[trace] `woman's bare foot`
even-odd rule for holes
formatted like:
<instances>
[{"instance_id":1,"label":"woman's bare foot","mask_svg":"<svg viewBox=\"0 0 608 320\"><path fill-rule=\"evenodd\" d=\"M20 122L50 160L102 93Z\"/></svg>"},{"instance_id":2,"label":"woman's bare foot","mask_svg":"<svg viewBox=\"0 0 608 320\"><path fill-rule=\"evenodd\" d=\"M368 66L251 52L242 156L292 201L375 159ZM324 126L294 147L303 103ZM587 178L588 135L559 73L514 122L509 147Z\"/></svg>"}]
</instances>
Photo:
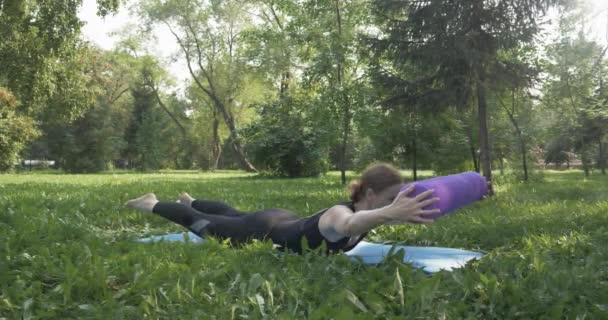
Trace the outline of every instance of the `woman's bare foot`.
<instances>
[{"instance_id":1,"label":"woman's bare foot","mask_svg":"<svg viewBox=\"0 0 608 320\"><path fill-rule=\"evenodd\" d=\"M179 195L179 199L176 202L180 203L189 207L191 207L192 203L195 199L191 197L188 193L184 192L183 192Z\"/></svg>"},{"instance_id":2,"label":"woman's bare foot","mask_svg":"<svg viewBox=\"0 0 608 320\"><path fill-rule=\"evenodd\" d=\"M147 212L151 212L155 205L159 202L154 193L148 193L138 198L130 200L125 203L125 207L126 206L133 209L142 211Z\"/></svg>"}]
</instances>

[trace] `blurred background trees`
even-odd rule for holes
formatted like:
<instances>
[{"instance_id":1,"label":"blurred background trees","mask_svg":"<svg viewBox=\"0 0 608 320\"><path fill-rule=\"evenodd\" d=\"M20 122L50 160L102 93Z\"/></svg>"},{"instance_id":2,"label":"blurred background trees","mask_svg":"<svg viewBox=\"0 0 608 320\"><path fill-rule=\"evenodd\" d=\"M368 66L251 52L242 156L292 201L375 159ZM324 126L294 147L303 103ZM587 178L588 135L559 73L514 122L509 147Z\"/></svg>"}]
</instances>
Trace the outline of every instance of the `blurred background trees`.
<instances>
[{"instance_id":1,"label":"blurred background trees","mask_svg":"<svg viewBox=\"0 0 608 320\"><path fill-rule=\"evenodd\" d=\"M134 2L132 9L142 22L138 28L118 33L121 40L112 51L101 49L80 39L82 23L77 16L80 1L59 2L2 0L0 8L0 171L12 170L23 159L49 159L66 172L95 172L117 168L138 170L179 169L241 169L291 177L320 175L329 170L341 170L344 184L346 170L360 170L373 161L389 161L411 171L416 180L418 169L433 170L440 175L475 169L491 179L492 169L501 174L512 171L518 179L527 180L539 167L580 167L586 175L606 171L608 131L607 45L586 35L591 14L588 1L462 1L258 0L254 1L144 0ZM170 30L176 50L173 59L187 65L188 79L181 83L172 78L169 63L148 50L155 41L151 34L156 26ZM105 15L127 8L117 1L98 1L98 14ZM550 14L554 24L547 23Z\"/></svg>"}]
</instances>

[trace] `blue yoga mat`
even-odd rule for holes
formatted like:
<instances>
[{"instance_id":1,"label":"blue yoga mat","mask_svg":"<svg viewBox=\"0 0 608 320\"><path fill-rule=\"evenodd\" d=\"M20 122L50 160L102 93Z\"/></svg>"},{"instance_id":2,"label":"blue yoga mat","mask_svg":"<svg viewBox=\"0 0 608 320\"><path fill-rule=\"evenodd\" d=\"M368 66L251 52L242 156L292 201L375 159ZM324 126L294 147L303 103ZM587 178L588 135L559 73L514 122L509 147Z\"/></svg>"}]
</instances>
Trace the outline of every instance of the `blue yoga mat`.
<instances>
[{"instance_id":1,"label":"blue yoga mat","mask_svg":"<svg viewBox=\"0 0 608 320\"><path fill-rule=\"evenodd\" d=\"M386 258L393 247L392 254L396 253L401 249L405 250L404 263L411 263L414 268L421 268L424 272L431 273L435 273L441 270L451 271L451 270L462 267L469 261L483 257L484 253L451 248L406 246L371 243L362 240L356 247L345 253L355 261L360 261L366 264L374 265L380 263ZM140 242L157 242L161 241L176 242L182 242L189 241L193 243L201 243L205 240L191 232L186 233L177 233L150 237L136 240Z\"/></svg>"}]
</instances>

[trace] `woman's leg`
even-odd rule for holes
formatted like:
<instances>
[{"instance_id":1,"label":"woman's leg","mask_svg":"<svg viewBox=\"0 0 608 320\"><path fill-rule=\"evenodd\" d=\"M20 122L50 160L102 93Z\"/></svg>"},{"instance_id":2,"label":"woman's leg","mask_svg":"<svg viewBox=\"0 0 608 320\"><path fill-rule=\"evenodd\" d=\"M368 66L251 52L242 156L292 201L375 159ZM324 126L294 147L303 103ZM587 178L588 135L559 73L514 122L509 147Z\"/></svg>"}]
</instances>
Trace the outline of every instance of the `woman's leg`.
<instances>
[{"instance_id":1,"label":"woman's leg","mask_svg":"<svg viewBox=\"0 0 608 320\"><path fill-rule=\"evenodd\" d=\"M222 202L217 201L205 200L201 200L197 199L192 202L191 206L198 211L209 214L226 216L239 217L247 214L238 210Z\"/></svg>"},{"instance_id":2,"label":"woman's leg","mask_svg":"<svg viewBox=\"0 0 608 320\"><path fill-rule=\"evenodd\" d=\"M165 218L181 225L187 228L199 236L211 235L223 239L230 238L232 243L236 245L247 241L251 239L258 239L262 240L268 237L274 227L281 222L294 221L300 218L295 214L286 210L276 209L270 209L240 216L228 216L217 214L209 214L200 212L189 206L180 203L168 202L159 202L154 194L147 194L139 198L127 202L126 205L131 208L147 212L153 212Z\"/></svg>"},{"instance_id":3,"label":"woman's leg","mask_svg":"<svg viewBox=\"0 0 608 320\"><path fill-rule=\"evenodd\" d=\"M200 236L209 235L223 239L230 238L233 244L239 244L252 238L256 238L259 234L253 225L245 221L242 217L226 216L214 214L208 214L200 212L192 208L179 203L165 202L157 202L151 211L169 220L179 224L187 228L194 233Z\"/></svg>"},{"instance_id":4,"label":"woman's leg","mask_svg":"<svg viewBox=\"0 0 608 320\"><path fill-rule=\"evenodd\" d=\"M189 194L184 192L180 196L178 201L186 206L190 206L198 211L208 214L238 217L245 215L246 213L238 210L222 202L209 200L199 200L192 198Z\"/></svg>"}]
</instances>

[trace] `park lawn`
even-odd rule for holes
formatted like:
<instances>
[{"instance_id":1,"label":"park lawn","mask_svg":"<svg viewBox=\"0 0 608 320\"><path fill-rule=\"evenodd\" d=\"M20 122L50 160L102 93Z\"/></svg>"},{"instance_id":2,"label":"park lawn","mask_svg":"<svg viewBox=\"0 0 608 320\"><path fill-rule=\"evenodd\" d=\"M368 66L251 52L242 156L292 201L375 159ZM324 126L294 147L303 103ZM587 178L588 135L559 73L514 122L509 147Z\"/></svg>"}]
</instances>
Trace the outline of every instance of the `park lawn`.
<instances>
[{"instance_id":1,"label":"park lawn","mask_svg":"<svg viewBox=\"0 0 608 320\"><path fill-rule=\"evenodd\" d=\"M139 213L122 207L124 201L147 192L155 192L161 200L174 200L179 191L190 191L195 197L225 200L244 211L278 206L306 215L346 198L337 173L314 179L269 179L238 172L203 173L173 171L153 174L113 173L90 175L32 174L0 175L0 319L304 319L412 319L416 318L477 319L591 319L608 318L608 178L598 174L584 180L581 172L544 172L531 183L514 183L497 177L497 196L438 220L433 225L383 227L369 235L373 241L394 241L410 245L443 246L483 251L489 255L461 269L427 276L394 258L379 266L362 266L340 255L328 256L312 253L301 255L280 255L271 249L271 244L258 242L236 250L214 240L200 245L173 243L142 244L133 241L140 237L184 230L154 215Z\"/></svg>"}]
</instances>

